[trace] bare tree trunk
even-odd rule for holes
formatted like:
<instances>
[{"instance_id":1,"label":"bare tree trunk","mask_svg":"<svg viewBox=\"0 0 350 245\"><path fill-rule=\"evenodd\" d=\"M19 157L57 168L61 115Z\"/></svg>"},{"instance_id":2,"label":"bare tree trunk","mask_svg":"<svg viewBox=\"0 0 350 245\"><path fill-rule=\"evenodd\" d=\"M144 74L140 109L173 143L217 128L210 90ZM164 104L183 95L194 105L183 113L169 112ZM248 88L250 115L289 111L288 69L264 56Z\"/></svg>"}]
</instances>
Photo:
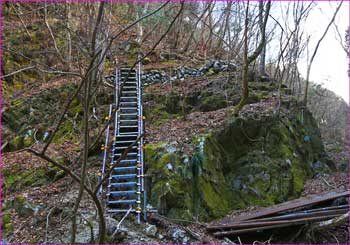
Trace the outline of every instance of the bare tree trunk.
<instances>
[{"instance_id":1,"label":"bare tree trunk","mask_svg":"<svg viewBox=\"0 0 350 245\"><path fill-rule=\"evenodd\" d=\"M176 32L174 41L173 48L175 51L178 47L178 43L179 43L180 36L182 29L183 17L183 13L181 13L179 18L178 18L176 26L178 27L174 30L177 30L174 32Z\"/></svg>"},{"instance_id":2,"label":"bare tree trunk","mask_svg":"<svg viewBox=\"0 0 350 245\"><path fill-rule=\"evenodd\" d=\"M83 195L86 175L87 162L89 149L89 122L90 100L90 92L91 86L95 81L99 72L100 65L104 63L101 60L102 56L101 58L96 58L94 63L98 63L97 67L89 75L84 82L83 104L84 108L84 114L83 123L84 127L83 138L83 155L81 171L80 180L80 184L78 196L75 205L73 209L72 221L71 238L71 243L73 244L75 243L77 228L77 214L80 204ZM96 45L103 46L103 43L97 43L99 30L102 24L103 18L104 8L105 2L100 2L99 10L91 42L91 55L93 58L96 54L96 50L100 48Z\"/></svg>"},{"instance_id":3,"label":"bare tree trunk","mask_svg":"<svg viewBox=\"0 0 350 245\"><path fill-rule=\"evenodd\" d=\"M240 101L236 106L234 109L233 114L237 116L244 105L245 105L249 95L248 82L248 69L250 64L258 57L266 43L266 26L271 6L271 1L268 1L266 7L263 26L263 30L261 34L261 39L259 44L255 51L254 51L252 55L248 56L248 36L249 14L249 1L247 1L246 14L245 18L244 41L244 51L243 64L242 85L243 89L242 93L242 97Z\"/></svg>"},{"instance_id":4,"label":"bare tree trunk","mask_svg":"<svg viewBox=\"0 0 350 245\"><path fill-rule=\"evenodd\" d=\"M211 6L211 2L209 2L208 1L207 6L203 11L199 18L197 20L195 24L193 29L195 30L197 27L199 23L210 7ZM192 31L189 38L188 39L184 47L184 52L185 54L188 50L190 46L192 40L194 36L195 31Z\"/></svg>"},{"instance_id":5,"label":"bare tree trunk","mask_svg":"<svg viewBox=\"0 0 350 245\"><path fill-rule=\"evenodd\" d=\"M248 70L249 66L248 59L248 32L249 16L248 18L249 10L249 1L247 2L246 13L245 21L244 38L244 45L243 66L243 70L242 77L243 81L242 85L243 89L242 96L241 100L236 108L235 114L238 114L241 109L244 105L249 96L248 81Z\"/></svg>"},{"instance_id":6,"label":"bare tree trunk","mask_svg":"<svg viewBox=\"0 0 350 245\"><path fill-rule=\"evenodd\" d=\"M143 39L143 31L144 33L142 23L138 23L139 34L138 37L138 42L141 43ZM143 10L141 16L145 15L146 14L148 10L149 2L146 2ZM139 18L138 16L137 18Z\"/></svg>"},{"instance_id":7,"label":"bare tree trunk","mask_svg":"<svg viewBox=\"0 0 350 245\"><path fill-rule=\"evenodd\" d=\"M219 38L217 46L215 50L215 54L218 51L222 51L223 40L225 40L225 36L229 27L229 20L232 6L232 2L230 1L228 1L227 5L224 12L225 16L225 17L220 28L219 34L221 38Z\"/></svg>"},{"instance_id":8,"label":"bare tree trunk","mask_svg":"<svg viewBox=\"0 0 350 245\"><path fill-rule=\"evenodd\" d=\"M67 0L66 2L67 16L67 20L66 24L67 28L67 63L67 67L69 71L71 69L72 53L72 49L70 29L71 10L71 4L70 0Z\"/></svg>"},{"instance_id":9,"label":"bare tree trunk","mask_svg":"<svg viewBox=\"0 0 350 245\"><path fill-rule=\"evenodd\" d=\"M260 75L263 76L266 74L265 69L266 50L266 41L263 46L263 47L262 51L260 55L259 72ZM259 24L260 32L261 34L264 30L263 14L264 8L264 4L263 0L259 1Z\"/></svg>"},{"instance_id":10,"label":"bare tree trunk","mask_svg":"<svg viewBox=\"0 0 350 245\"><path fill-rule=\"evenodd\" d=\"M206 42L206 46L208 47L209 52L210 52L212 44L213 30L213 19L212 12L213 11L214 7L215 6L213 6L212 11L209 12L208 15L209 29L209 33L208 38Z\"/></svg>"},{"instance_id":11,"label":"bare tree trunk","mask_svg":"<svg viewBox=\"0 0 350 245\"><path fill-rule=\"evenodd\" d=\"M48 29L54 45L54 47L58 55L62 62L63 63L65 63L65 61L59 49L58 48L56 40L52 30L49 24L47 17L47 5L45 1L44 10L44 20L46 25Z\"/></svg>"},{"instance_id":12,"label":"bare tree trunk","mask_svg":"<svg viewBox=\"0 0 350 245\"><path fill-rule=\"evenodd\" d=\"M320 44L326 35L330 27L334 21L339 10L343 3L343 0L338 6L336 9L335 13L334 13L332 18L321 37L318 41L307 67L306 85L305 86L303 103L306 107L307 103L308 90L309 84L309 80L311 69L312 64L319 48Z\"/></svg>"}]
</instances>

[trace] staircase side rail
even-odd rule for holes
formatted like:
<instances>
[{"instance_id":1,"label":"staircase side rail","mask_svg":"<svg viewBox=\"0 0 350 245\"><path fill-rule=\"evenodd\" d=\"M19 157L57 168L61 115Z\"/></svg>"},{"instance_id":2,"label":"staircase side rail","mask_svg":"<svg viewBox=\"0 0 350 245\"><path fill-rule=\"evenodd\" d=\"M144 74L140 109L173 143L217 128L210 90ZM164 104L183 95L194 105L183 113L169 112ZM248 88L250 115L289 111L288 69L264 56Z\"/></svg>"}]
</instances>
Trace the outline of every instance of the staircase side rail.
<instances>
[{"instance_id":1,"label":"staircase side rail","mask_svg":"<svg viewBox=\"0 0 350 245\"><path fill-rule=\"evenodd\" d=\"M107 155L109 139L109 133L110 125L108 122L108 124L105 131L105 142L102 148L103 150L103 154L102 167L100 175L99 173L99 178L98 182L100 183L100 182L104 177L105 169L106 165ZM112 104L110 104L109 107L109 113L107 119L109 121L111 117L112 111ZM101 185L98 192L98 196L101 196L102 194L102 185Z\"/></svg>"}]
</instances>

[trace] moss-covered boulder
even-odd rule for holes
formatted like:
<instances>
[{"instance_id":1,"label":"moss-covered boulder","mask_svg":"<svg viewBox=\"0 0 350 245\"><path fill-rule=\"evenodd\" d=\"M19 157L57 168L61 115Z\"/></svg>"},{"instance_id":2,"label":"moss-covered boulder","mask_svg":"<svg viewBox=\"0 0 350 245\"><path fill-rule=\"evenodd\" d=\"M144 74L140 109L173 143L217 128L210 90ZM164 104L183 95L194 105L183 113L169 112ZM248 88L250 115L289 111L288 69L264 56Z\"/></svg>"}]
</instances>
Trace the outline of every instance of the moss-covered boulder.
<instances>
[{"instance_id":1,"label":"moss-covered boulder","mask_svg":"<svg viewBox=\"0 0 350 245\"><path fill-rule=\"evenodd\" d=\"M50 88L39 92L37 96L25 96L12 100L9 107L4 107L2 115L4 128L3 131L5 138L8 142L7 147L3 149L5 152L18 150L24 147L29 147L37 141L40 143L46 142L54 124L57 119L58 113L62 111L66 104L69 96L75 89L77 85L71 84L66 84L62 86ZM79 141L78 137L82 123L81 118L83 114L83 111L81 103L77 98L75 98L69 109L64 121L61 125L53 141L55 143L61 143L66 140Z\"/></svg>"},{"instance_id":2,"label":"moss-covered boulder","mask_svg":"<svg viewBox=\"0 0 350 245\"><path fill-rule=\"evenodd\" d=\"M166 96L165 101L165 108L166 112L173 114L174 114L178 113L181 109L180 103L181 99L179 94L177 92L173 91Z\"/></svg>"},{"instance_id":3,"label":"moss-covered boulder","mask_svg":"<svg viewBox=\"0 0 350 245\"><path fill-rule=\"evenodd\" d=\"M193 156L184 155L177 144L160 143L156 145L147 145L146 150L146 164L147 174L151 176L151 185L149 196L151 204L159 209L161 213L174 217L184 219L191 219L191 215L206 220L221 217L233 209L245 208L252 205L267 206L286 201L298 197L303 189L305 181L317 174L330 171L334 166L325 154L318 128L310 112L303 108L292 108L288 115L271 113L257 118L251 117L229 118L227 124L221 131L200 137L197 136L193 139L201 139L203 159L198 176L194 175L192 160Z\"/></svg>"},{"instance_id":4,"label":"moss-covered boulder","mask_svg":"<svg viewBox=\"0 0 350 245\"><path fill-rule=\"evenodd\" d=\"M225 97L223 95L219 94L214 94L203 98L200 105L200 110L204 112L211 111L212 111L223 108L227 106L227 102Z\"/></svg>"},{"instance_id":5,"label":"moss-covered boulder","mask_svg":"<svg viewBox=\"0 0 350 245\"><path fill-rule=\"evenodd\" d=\"M60 179L65 176L65 172L56 167L51 165L39 167L34 169L26 170L22 169L16 164L14 164L11 169L6 169L8 168L2 170L3 184L3 188L7 191L16 191L21 190L25 188L29 188L41 186L50 182Z\"/></svg>"}]
</instances>

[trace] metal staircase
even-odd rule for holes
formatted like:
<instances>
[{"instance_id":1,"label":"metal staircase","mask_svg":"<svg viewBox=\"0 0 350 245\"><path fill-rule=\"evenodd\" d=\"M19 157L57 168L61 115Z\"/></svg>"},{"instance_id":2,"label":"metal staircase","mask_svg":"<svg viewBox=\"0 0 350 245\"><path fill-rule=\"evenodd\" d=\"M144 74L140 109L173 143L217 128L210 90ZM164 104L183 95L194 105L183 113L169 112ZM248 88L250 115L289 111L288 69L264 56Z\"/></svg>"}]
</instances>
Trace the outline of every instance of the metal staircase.
<instances>
[{"instance_id":1,"label":"metal staircase","mask_svg":"<svg viewBox=\"0 0 350 245\"><path fill-rule=\"evenodd\" d=\"M114 110L112 104L110 107L108 120L114 112L113 119L114 129L112 141L109 143L109 125L106 130L106 139L104 149L101 178L108 173L107 170L111 169L108 179L108 184L106 187L106 213L136 213L138 222L140 222L142 212L146 219L146 195L144 195L144 166L143 133L144 129L143 122L141 76L142 68L141 63L139 63L138 70L127 67L120 68L120 70L116 69L115 78L115 99ZM109 154L109 164L106 163ZM102 186L99 194L102 195Z\"/></svg>"}]
</instances>

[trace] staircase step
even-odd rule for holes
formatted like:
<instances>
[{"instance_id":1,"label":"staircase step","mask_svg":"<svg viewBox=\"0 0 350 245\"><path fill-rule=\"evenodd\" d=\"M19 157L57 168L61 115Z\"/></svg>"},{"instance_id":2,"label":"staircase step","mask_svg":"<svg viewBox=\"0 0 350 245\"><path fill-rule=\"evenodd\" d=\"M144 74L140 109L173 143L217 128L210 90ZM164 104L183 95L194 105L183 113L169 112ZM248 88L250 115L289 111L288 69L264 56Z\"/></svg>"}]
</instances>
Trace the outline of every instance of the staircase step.
<instances>
[{"instance_id":1,"label":"staircase step","mask_svg":"<svg viewBox=\"0 0 350 245\"><path fill-rule=\"evenodd\" d=\"M119 136L118 138L117 136L117 142L116 140L115 144L119 142L124 143L122 144L126 143L130 143L130 144L136 141L137 137L138 136L124 137ZM126 135L121 135L124 136L128 136Z\"/></svg>"},{"instance_id":2,"label":"staircase step","mask_svg":"<svg viewBox=\"0 0 350 245\"><path fill-rule=\"evenodd\" d=\"M137 178L137 174L126 174L122 175L112 175L111 174L110 179L115 179L113 180L118 179L118 180L125 179L130 179Z\"/></svg>"},{"instance_id":3,"label":"staircase step","mask_svg":"<svg viewBox=\"0 0 350 245\"><path fill-rule=\"evenodd\" d=\"M123 149L119 150L116 150L112 153L112 157L118 158L120 157L119 154L123 154L126 149L123 150ZM133 149L127 153L127 158L125 159L129 159L136 156L136 154L134 155L131 154L134 153L138 153L138 149Z\"/></svg>"},{"instance_id":4,"label":"staircase step","mask_svg":"<svg viewBox=\"0 0 350 245\"><path fill-rule=\"evenodd\" d=\"M131 199L127 200L120 200L112 201L108 201L108 204L131 204L140 203L142 202L135 200L137 199Z\"/></svg>"},{"instance_id":5,"label":"staircase step","mask_svg":"<svg viewBox=\"0 0 350 245\"><path fill-rule=\"evenodd\" d=\"M128 129L131 130L135 131L135 134L137 134L137 132L138 124L134 125L136 124L119 124L119 133L124 132L126 132ZM136 128L136 131L135 130Z\"/></svg>"},{"instance_id":6,"label":"staircase step","mask_svg":"<svg viewBox=\"0 0 350 245\"><path fill-rule=\"evenodd\" d=\"M119 166L123 165L132 166L137 164L134 162L119 162L122 160L137 160L137 156L129 156L125 157L122 159L119 158L121 157L115 156L114 157L112 156L113 159L111 159L111 162L116 162L120 163L117 165ZM117 160L121 159L120 160L120 161Z\"/></svg>"},{"instance_id":7,"label":"staircase step","mask_svg":"<svg viewBox=\"0 0 350 245\"><path fill-rule=\"evenodd\" d=\"M130 79L122 80L121 83L123 88L123 90L125 86L129 87L133 87L131 88L137 90L138 86L138 84L137 80L133 78L132 79L128 78Z\"/></svg>"},{"instance_id":8,"label":"staircase step","mask_svg":"<svg viewBox=\"0 0 350 245\"><path fill-rule=\"evenodd\" d=\"M131 135L133 135L138 132L133 131L131 132L121 132L118 134L123 135L127 135L125 136Z\"/></svg>"},{"instance_id":9,"label":"staircase step","mask_svg":"<svg viewBox=\"0 0 350 245\"><path fill-rule=\"evenodd\" d=\"M137 101L133 101L133 99L129 100L131 101L120 101L120 107L119 105L120 108L128 106L129 107L134 107L132 106L136 105L134 106L138 108L138 105L134 103L130 103L123 105L122 104L122 103L127 102L136 102L137 104Z\"/></svg>"},{"instance_id":10,"label":"staircase step","mask_svg":"<svg viewBox=\"0 0 350 245\"><path fill-rule=\"evenodd\" d=\"M132 72L127 78L127 73L126 73L122 75L120 81L123 82L130 80L131 81L136 81L137 79L137 78L136 74L132 74Z\"/></svg>"},{"instance_id":11,"label":"staircase step","mask_svg":"<svg viewBox=\"0 0 350 245\"><path fill-rule=\"evenodd\" d=\"M137 115L125 115L121 116L120 120L138 120L139 116Z\"/></svg>"},{"instance_id":12,"label":"staircase step","mask_svg":"<svg viewBox=\"0 0 350 245\"><path fill-rule=\"evenodd\" d=\"M127 96L121 96L120 99L136 99L137 101L137 97L135 96L125 97Z\"/></svg>"},{"instance_id":13,"label":"staircase step","mask_svg":"<svg viewBox=\"0 0 350 245\"><path fill-rule=\"evenodd\" d=\"M126 149L117 149L113 151L112 156L119 158L120 157L119 154L123 154ZM134 155L131 154L134 153L138 153L138 149L136 148L129 150L127 154L127 159L131 159L129 158L136 156L136 154Z\"/></svg>"},{"instance_id":14,"label":"staircase step","mask_svg":"<svg viewBox=\"0 0 350 245\"><path fill-rule=\"evenodd\" d=\"M136 124L140 121L139 120L135 119L121 119L120 122L120 124L132 123Z\"/></svg>"},{"instance_id":15,"label":"staircase step","mask_svg":"<svg viewBox=\"0 0 350 245\"><path fill-rule=\"evenodd\" d=\"M125 109L121 108L121 111L120 116L127 114L134 114L138 115L138 109L136 108L131 108Z\"/></svg>"},{"instance_id":16,"label":"staircase step","mask_svg":"<svg viewBox=\"0 0 350 245\"><path fill-rule=\"evenodd\" d=\"M132 210L128 209L109 209L108 208L107 213L119 213L134 212L141 212L139 211L135 211L135 209L130 209Z\"/></svg>"},{"instance_id":17,"label":"staircase step","mask_svg":"<svg viewBox=\"0 0 350 245\"><path fill-rule=\"evenodd\" d=\"M123 135L116 135L116 137L117 139L122 138L135 137L135 140L138 136L138 134L136 134L134 135L127 136Z\"/></svg>"},{"instance_id":18,"label":"staircase step","mask_svg":"<svg viewBox=\"0 0 350 245\"><path fill-rule=\"evenodd\" d=\"M123 116L138 116L138 114L136 113L121 113L118 115Z\"/></svg>"},{"instance_id":19,"label":"staircase step","mask_svg":"<svg viewBox=\"0 0 350 245\"><path fill-rule=\"evenodd\" d=\"M121 112L122 111L131 110L138 110L138 107L136 106L129 107L131 106L127 107L120 107Z\"/></svg>"},{"instance_id":20,"label":"staircase step","mask_svg":"<svg viewBox=\"0 0 350 245\"><path fill-rule=\"evenodd\" d=\"M125 141L117 141L114 143L115 145L119 143L120 144L125 144L130 143L131 145L134 141L135 143L135 140L129 140Z\"/></svg>"},{"instance_id":21,"label":"staircase step","mask_svg":"<svg viewBox=\"0 0 350 245\"><path fill-rule=\"evenodd\" d=\"M112 187L116 188L121 187L132 187L140 185L136 182L122 182L120 183L110 183L108 187Z\"/></svg>"},{"instance_id":22,"label":"staircase step","mask_svg":"<svg viewBox=\"0 0 350 245\"><path fill-rule=\"evenodd\" d=\"M137 102L137 99L132 98L130 99L126 99L125 97L121 99L120 102L120 103L129 102Z\"/></svg>"},{"instance_id":23,"label":"staircase step","mask_svg":"<svg viewBox=\"0 0 350 245\"><path fill-rule=\"evenodd\" d=\"M136 135L129 135L131 136L125 135L117 135L116 138L116 142L119 141L135 141L137 139L138 135L139 134L134 134Z\"/></svg>"},{"instance_id":24,"label":"staircase step","mask_svg":"<svg viewBox=\"0 0 350 245\"><path fill-rule=\"evenodd\" d=\"M126 156L137 156L138 155L137 151L136 153L134 152L128 152ZM119 157L123 154L121 153L117 153L113 155L115 156L113 157Z\"/></svg>"},{"instance_id":25,"label":"staircase step","mask_svg":"<svg viewBox=\"0 0 350 245\"><path fill-rule=\"evenodd\" d=\"M123 102L125 101L121 102L123 101L119 102L122 104L136 104L137 106L138 102L136 101L127 101Z\"/></svg>"},{"instance_id":26,"label":"staircase step","mask_svg":"<svg viewBox=\"0 0 350 245\"><path fill-rule=\"evenodd\" d=\"M127 91L123 90L121 93L123 94L121 95L126 94L137 94L137 91Z\"/></svg>"},{"instance_id":27,"label":"staircase step","mask_svg":"<svg viewBox=\"0 0 350 245\"><path fill-rule=\"evenodd\" d=\"M128 128L133 129L134 128L138 128L138 125L125 125L123 126L119 126L120 129L122 129L125 128L123 129Z\"/></svg>"},{"instance_id":28,"label":"staircase step","mask_svg":"<svg viewBox=\"0 0 350 245\"><path fill-rule=\"evenodd\" d=\"M122 92L121 90L122 94L124 93L125 94L136 94L137 93L137 89L135 88L132 89L134 90L124 90L123 88Z\"/></svg>"},{"instance_id":29,"label":"staircase step","mask_svg":"<svg viewBox=\"0 0 350 245\"><path fill-rule=\"evenodd\" d=\"M121 158L119 157L112 157L111 163L112 162L118 162L117 166L133 166L137 164L134 162L123 162L117 161ZM136 159L137 157L135 156L129 156L125 157L122 159L120 160L138 160Z\"/></svg>"},{"instance_id":30,"label":"staircase step","mask_svg":"<svg viewBox=\"0 0 350 245\"><path fill-rule=\"evenodd\" d=\"M138 127L139 123L138 125L138 122L121 122L119 126L122 127Z\"/></svg>"},{"instance_id":31,"label":"staircase step","mask_svg":"<svg viewBox=\"0 0 350 245\"><path fill-rule=\"evenodd\" d=\"M123 164L128 165L133 165L137 164L138 160L136 159L124 159L120 161L119 164L122 164L125 165ZM114 162L116 162L115 160Z\"/></svg>"},{"instance_id":32,"label":"staircase step","mask_svg":"<svg viewBox=\"0 0 350 245\"><path fill-rule=\"evenodd\" d=\"M137 86L123 86L123 89L135 89L133 90L137 91Z\"/></svg>"},{"instance_id":33,"label":"staircase step","mask_svg":"<svg viewBox=\"0 0 350 245\"><path fill-rule=\"evenodd\" d=\"M136 164L137 160L138 159L124 159L119 162L121 163L132 163Z\"/></svg>"},{"instance_id":34,"label":"staircase step","mask_svg":"<svg viewBox=\"0 0 350 245\"><path fill-rule=\"evenodd\" d=\"M125 81L124 83L123 81L123 86L135 87L136 90L138 86L137 83L138 85L137 81Z\"/></svg>"},{"instance_id":35,"label":"staircase step","mask_svg":"<svg viewBox=\"0 0 350 245\"><path fill-rule=\"evenodd\" d=\"M132 66L131 66L127 64L123 64L120 68L120 70L130 70ZM135 68L132 69L135 70Z\"/></svg>"},{"instance_id":36,"label":"staircase step","mask_svg":"<svg viewBox=\"0 0 350 245\"><path fill-rule=\"evenodd\" d=\"M119 173L117 172L129 171L134 170L138 170L138 167L136 166L131 166L129 167L117 167L113 169L113 171Z\"/></svg>"},{"instance_id":37,"label":"staircase step","mask_svg":"<svg viewBox=\"0 0 350 245\"><path fill-rule=\"evenodd\" d=\"M127 73L126 73L122 75L120 80L122 81L120 82L125 82L126 78L128 80L136 80L137 77L133 74L130 74L127 78Z\"/></svg>"},{"instance_id":38,"label":"staircase step","mask_svg":"<svg viewBox=\"0 0 350 245\"><path fill-rule=\"evenodd\" d=\"M130 147L128 146L124 146L122 147L115 147L114 150L120 150L127 149ZM136 146L134 146L129 149L136 149L139 147L135 145Z\"/></svg>"},{"instance_id":39,"label":"staircase step","mask_svg":"<svg viewBox=\"0 0 350 245\"><path fill-rule=\"evenodd\" d=\"M111 197L124 196L130 196L138 194L142 194L134 190L130 190L132 191L112 191L107 194L108 195Z\"/></svg>"},{"instance_id":40,"label":"staircase step","mask_svg":"<svg viewBox=\"0 0 350 245\"><path fill-rule=\"evenodd\" d=\"M114 144L114 147L128 147L135 141L132 141L127 143L123 143L117 142L119 143Z\"/></svg>"},{"instance_id":41,"label":"staircase step","mask_svg":"<svg viewBox=\"0 0 350 245\"><path fill-rule=\"evenodd\" d=\"M136 119L121 119L120 122L137 122L140 120Z\"/></svg>"},{"instance_id":42,"label":"staircase step","mask_svg":"<svg viewBox=\"0 0 350 245\"><path fill-rule=\"evenodd\" d=\"M127 76L129 72L127 71L121 73L121 78L126 77ZM130 72L129 77L137 77L137 74L134 72Z\"/></svg>"}]
</instances>

